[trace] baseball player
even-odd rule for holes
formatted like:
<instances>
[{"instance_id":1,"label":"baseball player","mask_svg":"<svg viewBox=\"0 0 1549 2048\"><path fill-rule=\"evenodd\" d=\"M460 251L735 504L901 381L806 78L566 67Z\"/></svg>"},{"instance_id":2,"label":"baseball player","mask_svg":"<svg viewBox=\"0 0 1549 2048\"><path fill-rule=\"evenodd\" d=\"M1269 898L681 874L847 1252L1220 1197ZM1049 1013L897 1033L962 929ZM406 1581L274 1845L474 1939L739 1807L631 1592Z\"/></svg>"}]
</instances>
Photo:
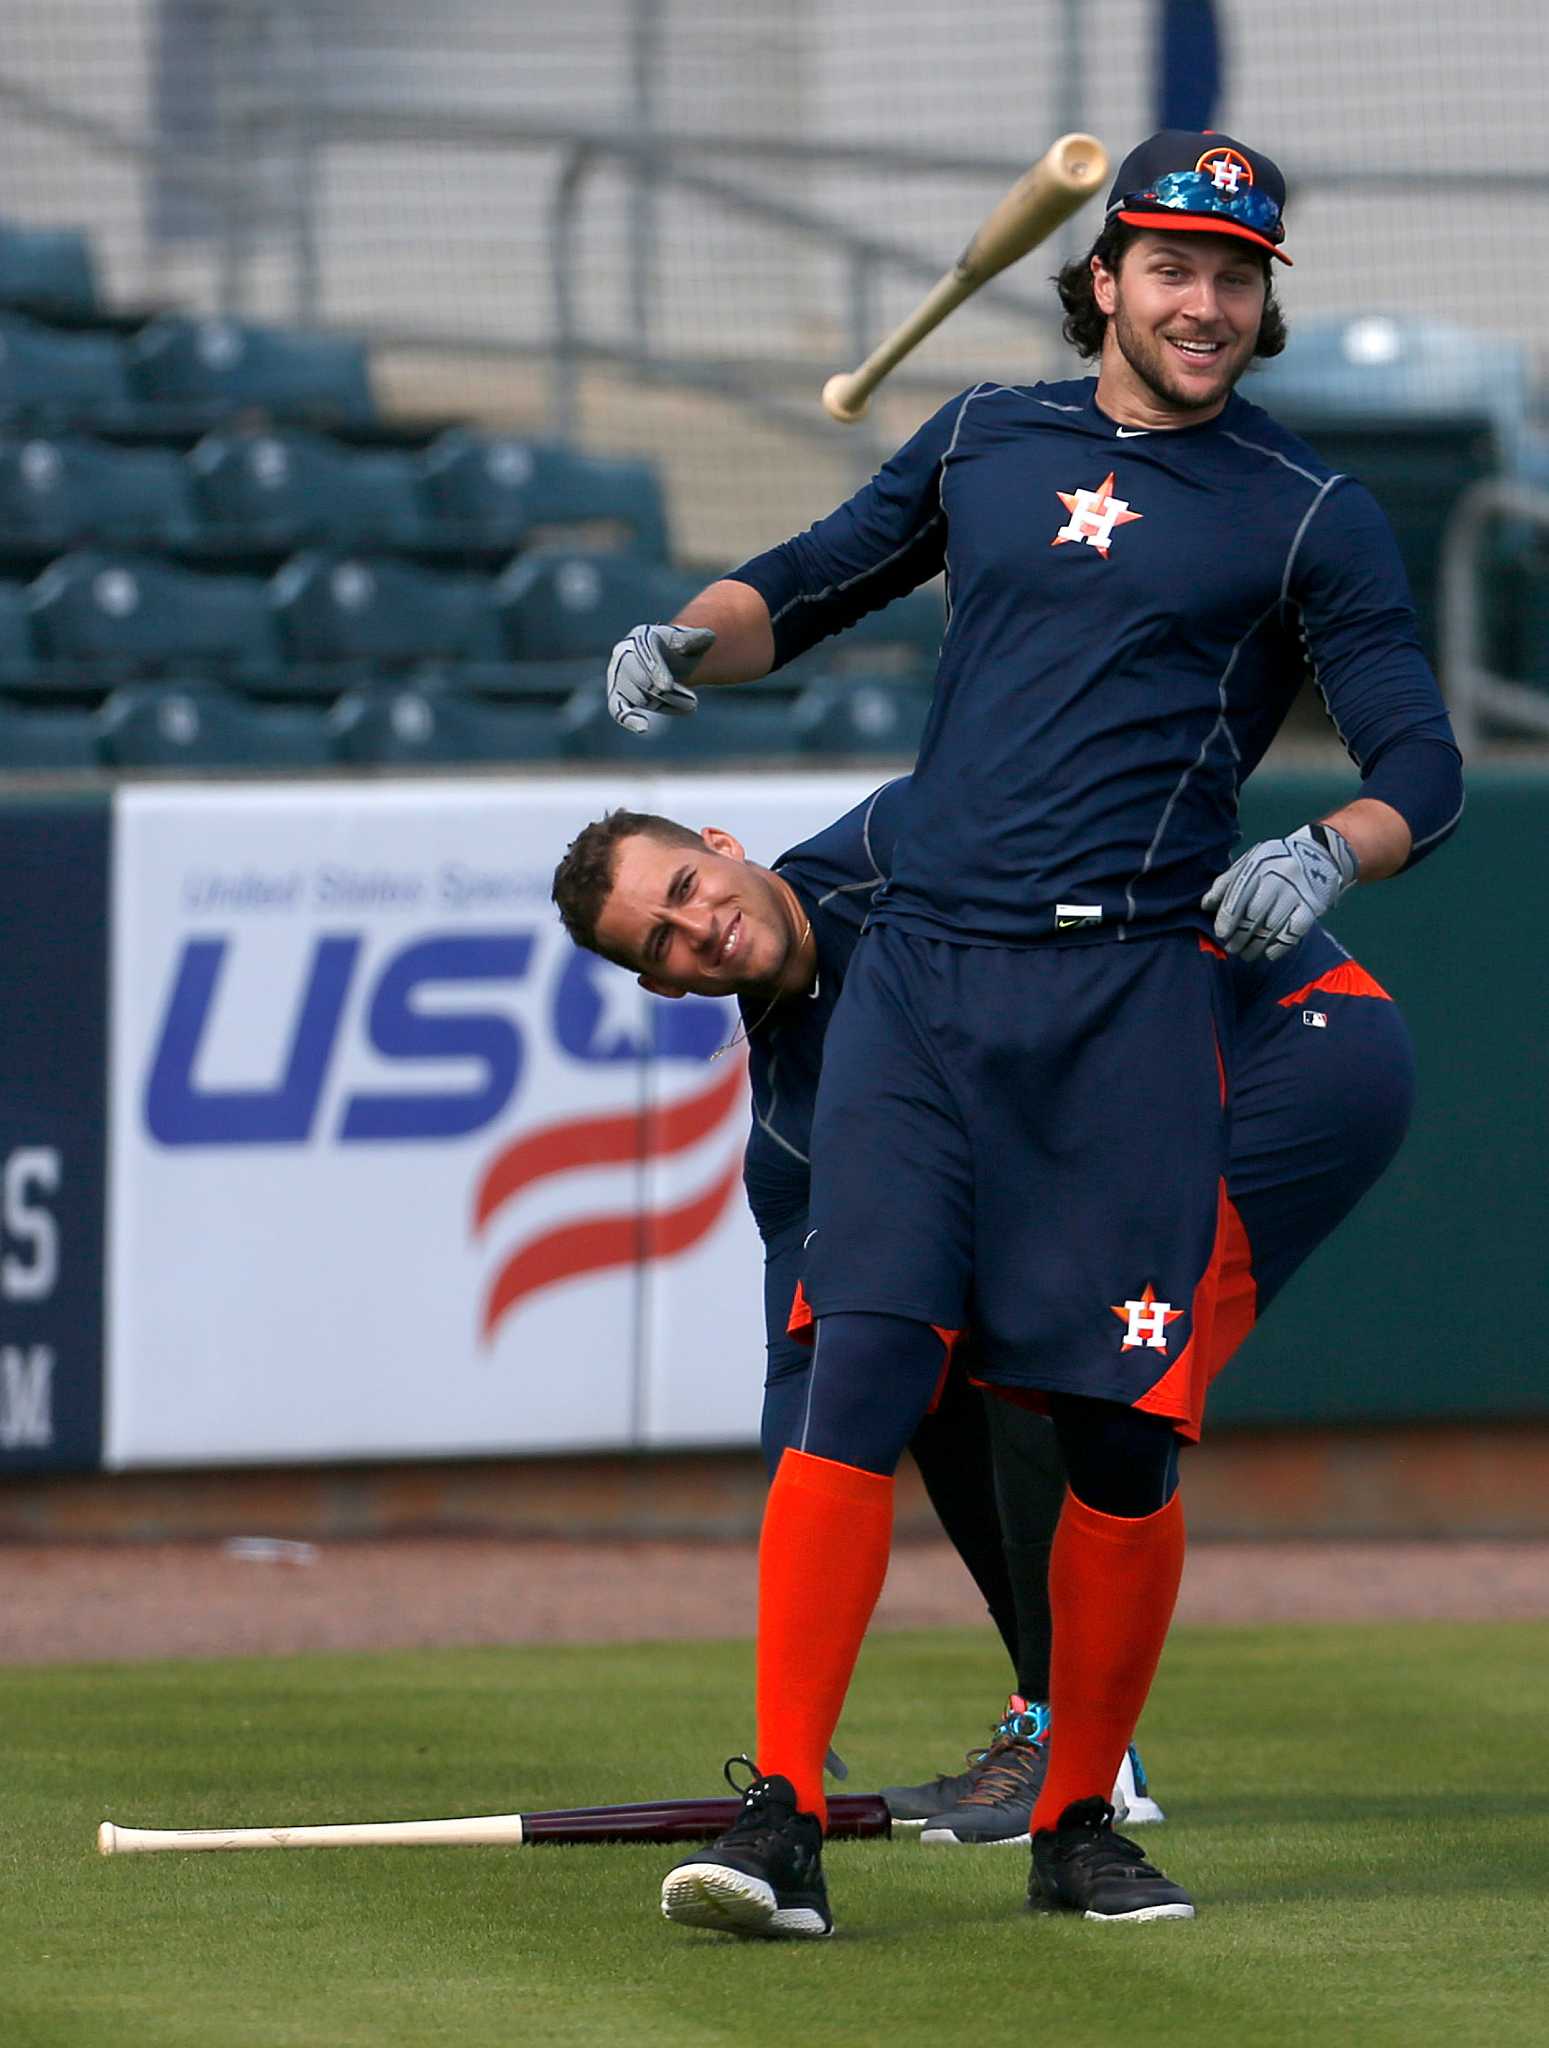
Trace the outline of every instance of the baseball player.
<instances>
[{"instance_id":1,"label":"baseball player","mask_svg":"<svg viewBox=\"0 0 1549 2048\"><path fill-rule=\"evenodd\" d=\"M981 383L947 404L845 506L702 592L671 626L639 626L613 653L608 697L621 724L694 708L688 679L726 684L762 674L943 569L950 606L933 699L894 855L829 1028L813 1123L811 1224L802 1281L818 1327L800 1436L775 1473L761 1540L757 1675L759 1772L727 1837L667 1875L662 1908L671 1920L750 1933L824 1936L833 1928L821 1866L824 1760L889 1556L894 1467L936 1392L952 1334L972 1324L982 1378L1047 1407L1070 1483L1049 1563L1053 1637L1047 1774L1032 1817L1032 1902L1109 1921L1193 1917L1191 1898L1112 1827L1111 1792L1169 1628L1185 1551L1177 1448L1199 1435L1232 1224L1224 1188L1234 1047L1228 959L1280 959L1353 884L1394 876L1444 840L1461 812L1461 767L1388 526L1371 497L1236 392L1253 356L1281 343L1269 272L1283 254L1284 177L1268 157L1229 136L1162 131L1124 158L1093 251L1060 281L1073 344L1097 355L1097 378L1013 388ZM1238 786L1276 730L1309 666L1361 779L1351 802L1229 859Z\"/></svg>"},{"instance_id":2,"label":"baseball player","mask_svg":"<svg viewBox=\"0 0 1549 2048\"><path fill-rule=\"evenodd\" d=\"M899 777L765 871L721 828L695 833L667 819L620 810L582 830L556 869L554 896L572 938L636 971L658 996L736 993L749 1052L753 1117L743 1175L764 1248L767 1361L762 1437L769 1474L799 1436L812 1356L799 1277L808 1219L812 1113L828 1023L871 905L890 873L909 780ZM1217 1309L1213 1375L1303 1259L1342 1220L1390 1161L1406 1130L1413 1093L1413 1056L1401 1014L1377 983L1321 927L1275 964L1234 962L1232 976L1237 1048L1228 1195L1237 1224L1229 1303ZM942 1524L979 1588L1009 1652L1016 1686L989 1744L966 1771L885 1792L896 1822L924 1825L924 1842L973 1845L1024 1839L1047 1759L1049 1653L1048 1554L1066 1483L1049 1423L1016 1402L982 1401L974 1388L971 1340L958 1347L951 1377L909 1445ZM1122 1764L1112 1797L1131 1822L1162 1819L1133 1748Z\"/></svg>"}]
</instances>

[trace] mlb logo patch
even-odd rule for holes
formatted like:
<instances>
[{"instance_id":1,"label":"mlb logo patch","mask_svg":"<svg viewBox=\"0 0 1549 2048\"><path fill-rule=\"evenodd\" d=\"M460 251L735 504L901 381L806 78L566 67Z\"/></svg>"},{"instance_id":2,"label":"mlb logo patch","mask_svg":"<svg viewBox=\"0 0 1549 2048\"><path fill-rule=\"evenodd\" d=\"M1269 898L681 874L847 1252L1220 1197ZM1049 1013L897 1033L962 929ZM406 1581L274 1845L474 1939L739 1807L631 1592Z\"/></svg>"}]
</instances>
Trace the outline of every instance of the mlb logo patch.
<instances>
[{"instance_id":1,"label":"mlb logo patch","mask_svg":"<svg viewBox=\"0 0 1549 2048\"><path fill-rule=\"evenodd\" d=\"M1302 1021L1305 1026L1322 1029L1327 1027L1329 1019L1326 1013L1313 1009L1304 1009L1302 1013Z\"/></svg>"}]
</instances>

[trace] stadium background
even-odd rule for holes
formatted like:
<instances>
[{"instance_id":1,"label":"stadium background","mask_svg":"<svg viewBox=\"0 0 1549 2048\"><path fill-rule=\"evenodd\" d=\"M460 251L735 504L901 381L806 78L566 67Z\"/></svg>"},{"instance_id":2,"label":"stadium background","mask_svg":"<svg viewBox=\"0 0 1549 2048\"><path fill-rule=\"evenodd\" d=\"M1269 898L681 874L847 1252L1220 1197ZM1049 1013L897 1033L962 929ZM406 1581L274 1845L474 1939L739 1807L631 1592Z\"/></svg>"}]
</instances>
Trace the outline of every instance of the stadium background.
<instances>
[{"instance_id":1,"label":"stadium background","mask_svg":"<svg viewBox=\"0 0 1549 2048\"><path fill-rule=\"evenodd\" d=\"M13 7L0 68L0 221L85 234L96 307L23 293L0 318L4 579L22 624L0 703L0 753L16 1002L4 1027L5 1284L0 1284L0 1466L18 1473L11 1532L159 1526L220 1528L236 1467L265 1469L269 1519L328 1513L320 1473L388 1457L354 1481L361 1525L462 1516L539 1527L746 1527L755 1510L751 1232L734 1202L694 1261L668 1253L553 1287L502 1356L474 1344L477 1273L457 1268L460 1357L416 1337L372 1278L419 1182L463 1192L472 1164L402 1144L378 1213L350 1179L333 1179L319 1125L267 1180L232 1153L179 1210L138 1117L154 1037L120 1039L209 926L157 912L141 873L280 872L302 834L307 861L367 865L400 826L437 862L522 846L522 931L538 931L532 876L600 803L640 798L692 811L709 769L727 822L812 820L905 763L930 621L919 613L768 695L746 721L631 758L599 721L596 650L578 651L567 591L684 587L824 510L941 397L981 374L1026 379L1065 364L1043 275L1091 232L1087 218L951 320L895 378L859 434L826 423L814 394L916 299L1004 187L1058 131L1086 126L1117 146L1165 117L1223 126L1272 148L1291 170L1290 352L1249 389L1371 480L1392 511L1474 773L1466 830L1439 862L1342 916L1340 928L1406 1005L1421 1055L1417 1129L1385 1185L1293 1290L1222 1390L1209 1527L1539 1533L1548 1398L1538 1334L1546 1127L1540 968L1518 933L1516 875L1546 816L1545 356L1549 26L1524 0L1476 8L1115 4L714 6L706 0L578 0L558 18L488 5L64 4ZM396 550L416 576L466 576L496 592L500 641L458 650L308 633L307 588L349 613L350 569L394 550L327 474L289 530L240 529L204 476L186 505L199 533L126 520L100 476L63 526L40 514L41 446L170 451L192 479L211 437L252 445L301 433L420 476L449 432L503 454L508 478L577 451L621 494L498 536L417 531ZM648 1118L699 1088L717 1029L670 1044L642 1014L605 1059L602 998L551 954L548 1089L598 1072L641 1119L636 1213L649 1210ZM171 314L360 342L375 396L369 419L242 388L225 328L191 330L209 389L169 397L144 338ZM127 572L165 628L198 576L260 579L280 626L273 673L161 636L114 645ZM1244 829L1291 821L1340 787L1341 757L1309 704L1244 806ZM293 1020L257 971L238 991L261 1021L227 1047L230 1086L264 1082ZM128 353L124 392L53 396L47 351L98 339ZM332 927L320 903L270 964L289 989ZM282 1260L228 1291L244 1241L271 1251L284 1217L300 1232ZM544 1450L502 1511L479 1464ZM375 1072L368 1047L326 1108L343 1116ZM320 1400L313 1423L286 1435L298 1385ZM244 776L241 801L198 791L226 771ZM362 953L386 974L406 926Z\"/></svg>"}]
</instances>

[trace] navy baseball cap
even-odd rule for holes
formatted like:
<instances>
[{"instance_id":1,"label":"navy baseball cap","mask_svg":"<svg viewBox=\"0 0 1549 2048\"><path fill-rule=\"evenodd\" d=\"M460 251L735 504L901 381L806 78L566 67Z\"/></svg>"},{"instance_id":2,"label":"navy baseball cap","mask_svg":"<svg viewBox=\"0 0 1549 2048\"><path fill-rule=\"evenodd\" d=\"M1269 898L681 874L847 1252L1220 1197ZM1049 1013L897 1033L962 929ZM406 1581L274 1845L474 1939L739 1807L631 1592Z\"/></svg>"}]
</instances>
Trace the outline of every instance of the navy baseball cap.
<instances>
[{"instance_id":1,"label":"navy baseball cap","mask_svg":"<svg viewBox=\"0 0 1549 2048\"><path fill-rule=\"evenodd\" d=\"M1107 201L1107 218L1136 227L1224 233L1246 241L1290 264L1281 248L1286 187L1282 172L1270 158L1224 134L1207 131L1162 130L1137 146L1121 162Z\"/></svg>"}]
</instances>

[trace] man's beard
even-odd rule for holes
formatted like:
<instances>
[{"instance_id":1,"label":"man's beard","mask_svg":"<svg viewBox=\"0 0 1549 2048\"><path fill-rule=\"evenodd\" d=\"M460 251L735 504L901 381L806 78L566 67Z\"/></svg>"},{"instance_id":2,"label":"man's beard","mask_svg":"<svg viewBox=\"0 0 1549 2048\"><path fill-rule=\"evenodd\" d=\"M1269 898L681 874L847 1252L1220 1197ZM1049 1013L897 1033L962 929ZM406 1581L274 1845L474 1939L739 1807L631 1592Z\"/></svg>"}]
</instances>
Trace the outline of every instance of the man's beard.
<instances>
[{"instance_id":1,"label":"man's beard","mask_svg":"<svg viewBox=\"0 0 1549 2048\"><path fill-rule=\"evenodd\" d=\"M1220 405L1247 369L1252 353L1244 356L1224 382L1209 393L1196 395L1186 390L1174 389L1166 380L1165 342L1139 339L1137 331L1120 304L1112 316L1115 339L1122 355L1133 372L1159 401L1181 412L1200 412ZM1155 350L1149 361L1146 352L1148 343Z\"/></svg>"}]
</instances>

